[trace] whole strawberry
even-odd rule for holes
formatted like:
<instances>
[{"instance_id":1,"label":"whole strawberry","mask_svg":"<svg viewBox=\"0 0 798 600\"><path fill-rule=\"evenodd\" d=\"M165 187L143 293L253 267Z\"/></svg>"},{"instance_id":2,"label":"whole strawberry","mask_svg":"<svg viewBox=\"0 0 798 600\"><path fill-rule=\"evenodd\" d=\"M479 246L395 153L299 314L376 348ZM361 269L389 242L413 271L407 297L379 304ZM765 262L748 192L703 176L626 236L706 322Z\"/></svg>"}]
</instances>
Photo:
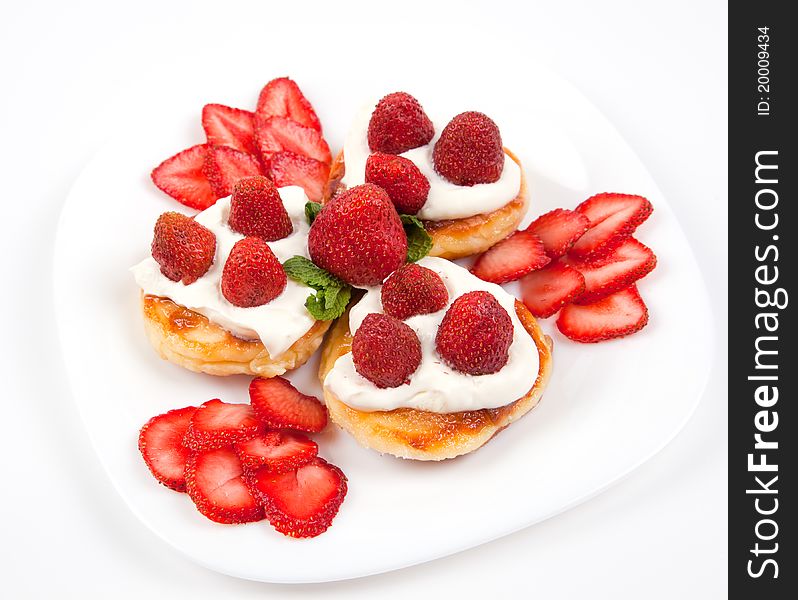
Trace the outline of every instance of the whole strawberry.
<instances>
[{"instance_id":1,"label":"whole strawberry","mask_svg":"<svg viewBox=\"0 0 798 600\"><path fill-rule=\"evenodd\" d=\"M495 373L502 369L508 360L510 346L513 339L513 324L507 312L490 293L483 291L474 291L462 295L455 300L446 313L439 327L435 340L437 352L446 363L458 371L472 375L481 375Z\"/></svg>"},{"instance_id":2,"label":"whole strawberry","mask_svg":"<svg viewBox=\"0 0 798 600\"><path fill-rule=\"evenodd\" d=\"M433 150L433 158L435 170L446 179L458 185L467 186L482 183L492 183L499 179L503 169L505 157L500 132L495 122L481 112L463 112L454 117L444 129Z\"/></svg>"},{"instance_id":3,"label":"whole strawberry","mask_svg":"<svg viewBox=\"0 0 798 600\"><path fill-rule=\"evenodd\" d=\"M434 136L434 126L417 100L412 96L404 92L395 92L386 96L379 101L372 114L368 128L368 143L371 150L393 154L399 154L411 149L428 144Z\"/></svg>"},{"instance_id":4,"label":"whole strawberry","mask_svg":"<svg viewBox=\"0 0 798 600\"><path fill-rule=\"evenodd\" d=\"M417 369L421 361L421 348L419 340L414 330L401 321L388 315L373 313L366 316L357 330L352 341L352 355L355 368L359 374L373 383L379 388L393 388L408 382L410 377Z\"/></svg>"},{"instance_id":5,"label":"whole strawberry","mask_svg":"<svg viewBox=\"0 0 798 600\"><path fill-rule=\"evenodd\" d=\"M176 212L166 212L159 217L154 228L154 235L151 247L151 254L160 267L162 274L173 281L181 281L186 285L193 283L207 272L213 263L216 249L216 236L208 229L191 218Z\"/></svg>"},{"instance_id":6,"label":"whole strawberry","mask_svg":"<svg viewBox=\"0 0 798 600\"><path fill-rule=\"evenodd\" d=\"M384 313L403 320L415 315L432 313L443 309L448 301L448 293L444 283L439 275L430 269L411 263L402 266L385 281L381 291L381 297Z\"/></svg>"},{"instance_id":7,"label":"whole strawberry","mask_svg":"<svg viewBox=\"0 0 798 600\"><path fill-rule=\"evenodd\" d=\"M222 294L231 304L241 307L253 307L266 304L281 294L288 282L282 266L266 242L257 237L245 237L234 245L224 266L221 283Z\"/></svg>"},{"instance_id":8,"label":"whole strawberry","mask_svg":"<svg viewBox=\"0 0 798 600\"><path fill-rule=\"evenodd\" d=\"M380 283L404 262L407 254L407 239L399 216L387 193L377 185L364 184L349 189L326 203L311 226L308 238L308 250L314 263L354 286L372 286Z\"/></svg>"},{"instance_id":9,"label":"whole strawberry","mask_svg":"<svg viewBox=\"0 0 798 600\"><path fill-rule=\"evenodd\" d=\"M408 159L400 156L376 152L367 159L365 170L365 181L380 186L385 190L396 207L397 211L402 214L416 214L426 202L430 188L429 182L414 163Z\"/></svg>"},{"instance_id":10,"label":"whole strawberry","mask_svg":"<svg viewBox=\"0 0 798 600\"><path fill-rule=\"evenodd\" d=\"M228 222L231 229L246 236L257 236L266 241L275 241L286 237L293 232L293 226L290 218L283 204L277 188L271 180L263 176L253 176L240 179L235 185L232 194Z\"/></svg>"}]
</instances>

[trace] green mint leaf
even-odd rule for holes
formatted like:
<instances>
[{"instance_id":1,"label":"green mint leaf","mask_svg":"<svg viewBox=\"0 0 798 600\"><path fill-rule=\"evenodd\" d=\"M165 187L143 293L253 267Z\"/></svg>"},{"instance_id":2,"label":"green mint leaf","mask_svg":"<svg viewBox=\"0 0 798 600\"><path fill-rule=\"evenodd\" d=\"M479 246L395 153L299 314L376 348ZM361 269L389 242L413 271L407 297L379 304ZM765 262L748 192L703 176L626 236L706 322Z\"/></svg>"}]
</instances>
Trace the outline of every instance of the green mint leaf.
<instances>
[{"instance_id":1,"label":"green mint leaf","mask_svg":"<svg viewBox=\"0 0 798 600\"><path fill-rule=\"evenodd\" d=\"M336 287L340 288L347 287L347 284L325 270L320 268L310 260L302 256L294 256L282 264L287 276L293 280L318 290L328 287Z\"/></svg>"},{"instance_id":2,"label":"green mint leaf","mask_svg":"<svg viewBox=\"0 0 798 600\"><path fill-rule=\"evenodd\" d=\"M351 296L351 288L349 286L342 288L328 288L322 291L318 291L314 294L309 295L306 301L305 306L310 314L316 319L322 321L332 320L341 316L345 310ZM334 290L334 294L328 296L328 290Z\"/></svg>"},{"instance_id":3,"label":"green mint leaf","mask_svg":"<svg viewBox=\"0 0 798 600\"><path fill-rule=\"evenodd\" d=\"M316 217L321 210L323 206L319 203L310 201L305 204L305 214L309 224L312 225Z\"/></svg>"},{"instance_id":4,"label":"green mint leaf","mask_svg":"<svg viewBox=\"0 0 798 600\"><path fill-rule=\"evenodd\" d=\"M329 310L336 306L337 300L339 295L343 290L349 288L332 287L328 287L324 289L324 299L325 309Z\"/></svg>"},{"instance_id":5,"label":"green mint leaf","mask_svg":"<svg viewBox=\"0 0 798 600\"><path fill-rule=\"evenodd\" d=\"M407 262L416 262L428 254L433 245L431 237L424 227L422 222L415 216L402 214L400 217L404 227L408 243L407 258Z\"/></svg>"},{"instance_id":6,"label":"green mint leaf","mask_svg":"<svg viewBox=\"0 0 798 600\"><path fill-rule=\"evenodd\" d=\"M294 256L286 261L283 265L286 275L291 279L312 288L315 292L309 295L305 303L307 310L315 319L324 321L338 318L345 310L351 297L351 287L341 280L302 256Z\"/></svg>"}]
</instances>

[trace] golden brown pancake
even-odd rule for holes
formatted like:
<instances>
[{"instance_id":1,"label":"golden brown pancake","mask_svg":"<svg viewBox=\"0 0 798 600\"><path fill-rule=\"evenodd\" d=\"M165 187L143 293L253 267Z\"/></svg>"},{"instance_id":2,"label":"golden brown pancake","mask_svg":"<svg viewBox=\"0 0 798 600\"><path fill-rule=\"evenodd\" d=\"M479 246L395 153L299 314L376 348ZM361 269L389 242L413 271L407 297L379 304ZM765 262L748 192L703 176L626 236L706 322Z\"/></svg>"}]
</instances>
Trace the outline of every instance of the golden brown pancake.
<instances>
[{"instance_id":1,"label":"golden brown pancake","mask_svg":"<svg viewBox=\"0 0 798 600\"><path fill-rule=\"evenodd\" d=\"M399 457L418 460L443 460L471 452L482 446L497 433L528 412L538 404L548 381L552 366L552 340L542 332L536 320L523 304L516 300L515 307L518 318L537 346L539 354L539 371L535 383L526 395L503 407L451 413L437 413L408 408L370 412L354 409L328 390L324 389L324 397L332 421L352 435L362 446ZM348 311L331 328L323 346L319 374L322 383L338 358L351 351L352 336L349 330Z\"/></svg>"},{"instance_id":2,"label":"golden brown pancake","mask_svg":"<svg viewBox=\"0 0 798 600\"><path fill-rule=\"evenodd\" d=\"M147 336L161 357L192 371L222 376L240 374L267 377L277 376L303 365L317 349L330 325L331 321L318 321L289 348L273 358L259 340L243 340L211 321L207 317L165 298L142 294L142 308Z\"/></svg>"}]
</instances>

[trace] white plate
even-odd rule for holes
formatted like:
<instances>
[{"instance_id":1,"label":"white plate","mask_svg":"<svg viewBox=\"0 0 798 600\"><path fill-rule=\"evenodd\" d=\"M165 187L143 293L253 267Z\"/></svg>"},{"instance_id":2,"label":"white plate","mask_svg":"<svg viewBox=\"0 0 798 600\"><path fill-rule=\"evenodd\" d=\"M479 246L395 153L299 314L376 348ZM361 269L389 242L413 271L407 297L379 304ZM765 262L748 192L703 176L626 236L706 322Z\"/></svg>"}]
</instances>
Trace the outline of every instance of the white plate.
<instances>
[{"instance_id":1,"label":"white plate","mask_svg":"<svg viewBox=\"0 0 798 600\"><path fill-rule=\"evenodd\" d=\"M316 582L358 577L427 561L489 541L562 512L612 485L656 453L678 433L698 403L712 358L711 321L705 289L691 250L669 206L634 153L601 114L574 88L549 73L528 75L537 92L495 97L489 85L472 92L466 102L457 83L440 84L432 76L406 87L432 112L448 116L477 106L497 118L507 143L527 165L533 200L532 216L557 206L572 207L593 192L614 191L643 194L652 201L656 211L637 235L658 254L659 267L638 286L652 314L645 331L623 340L584 346L564 339L549 320L543 327L555 338L554 375L540 406L474 454L435 465L403 461L362 449L334 427L318 437L322 455L340 466L349 478L349 493L329 532L311 540L293 540L276 533L266 522L237 526L216 525L195 512L187 496L172 492L153 481L136 449L137 431L148 418L169 409L220 397L231 402L246 402L247 377L217 378L187 372L156 357L143 333L136 286L127 269L146 254L157 214L182 208L153 187L148 177L150 169L175 151L202 140L198 111L206 100L253 107L259 81L226 73L218 81L177 85L168 94L142 101L127 134L119 132L91 161L74 185L65 206L56 243L55 286L60 335L74 395L97 453L118 491L135 514L159 536L192 559L208 567L237 577L274 582ZM339 148L350 117L364 98L395 89L388 78L341 83L341 73L335 74L335 93L325 93L334 79L297 74L322 116L331 145ZM315 360L290 376L304 392L319 394Z\"/></svg>"}]
</instances>

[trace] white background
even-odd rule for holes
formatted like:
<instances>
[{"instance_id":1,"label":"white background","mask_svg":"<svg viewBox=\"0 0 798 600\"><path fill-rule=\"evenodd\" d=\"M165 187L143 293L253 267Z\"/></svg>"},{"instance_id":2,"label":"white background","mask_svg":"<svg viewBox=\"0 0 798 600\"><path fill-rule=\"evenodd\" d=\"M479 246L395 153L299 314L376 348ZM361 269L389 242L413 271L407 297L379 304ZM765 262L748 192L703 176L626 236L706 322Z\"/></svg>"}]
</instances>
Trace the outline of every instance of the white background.
<instances>
[{"instance_id":1,"label":"white background","mask_svg":"<svg viewBox=\"0 0 798 600\"><path fill-rule=\"evenodd\" d=\"M726 2L675 0L665 3L630 1L521 2L305 2L294 10L264 2L141 2L4 2L0 11L0 151L2 226L2 377L0 523L0 596L11 598L69 597L286 598L446 597L635 598L721 598L726 596L727 376ZM60 208L70 184L103 138L91 124L109 108L114 89L131 79L187 61L207 61L210 68L237 69L237 56L262 51L267 66L274 52L308 52L335 69L335 38L367 28L382 34L384 45L364 47L364 52L400 52L404 43L429 44L430 60L443 70L453 53L418 35L415 21L453 28L463 23L479 24L506 40L506 47L486 47L483 51L516 61L518 78L531 62L546 64L574 83L606 114L641 157L678 215L697 255L715 308L718 355L705 396L692 420L674 442L625 481L590 502L546 522L484 546L421 566L349 582L291 587L240 581L199 568L173 551L137 522L111 487L89 445L68 389L55 333L51 279L52 241ZM268 48L269 31L276 28L295 30L296 47ZM306 18L329 23L330 39L305 39L302 24Z\"/></svg>"}]
</instances>

